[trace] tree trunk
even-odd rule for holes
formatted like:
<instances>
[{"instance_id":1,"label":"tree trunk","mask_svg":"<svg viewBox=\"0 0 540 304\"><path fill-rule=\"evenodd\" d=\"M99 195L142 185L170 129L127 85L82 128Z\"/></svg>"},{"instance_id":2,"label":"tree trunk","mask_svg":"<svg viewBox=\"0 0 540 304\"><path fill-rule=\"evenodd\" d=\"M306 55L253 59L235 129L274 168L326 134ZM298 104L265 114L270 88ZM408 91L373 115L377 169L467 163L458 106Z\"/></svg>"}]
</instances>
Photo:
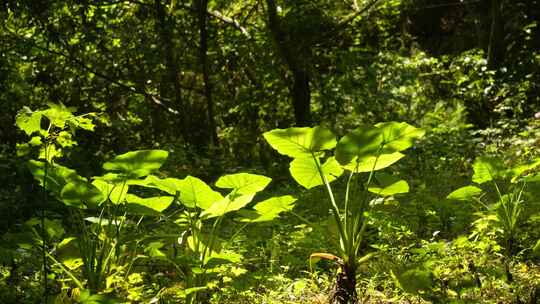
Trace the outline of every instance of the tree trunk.
<instances>
[{"instance_id":1,"label":"tree trunk","mask_svg":"<svg viewBox=\"0 0 540 304\"><path fill-rule=\"evenodd\" d=\"M209 77L208 56L207 57L208 43L207 18L207 12L208 0L198 0L198 15L200 39L200 43L199 56L203 75L204 89L204 93L206 101L206 110L208 125L209 130L210 128L210 145L218 145L218 140L216 130L216 126L213 107L214 107L212 96L212 90Z\"/></svg>"},{"instance_id":2,"label":"tree trunk","mask_svg":"<svg viewBox=\"0 0 540 304\"><path fill-rule=\"evenodd\" d=\"M341 266L340 272L337 277L335 289L333 293L331 302L334 304L353 304L358 303L358 296L356 290L356 264L348 262Z\"/></svg>"},{"instance_id":3,"label":"tree trunk","mask_svg":"<svg viewBox=\"0 0 540 304\"><path fill-rule=\"evenodd\" d=\"M296 125L300 126L305 126L310 124L310 91L309 78L308 73L302 70L293 72L294 82L292 92L293 90L293 102Z\"/></svg>"},{"instance_id":4,"label":"tree trunk","mask_svg":"<svg viewBox=\"0 0 540 304\"><path fill-rule=\"evenodd\" d=\"M310 107L311 101L311 96L309 78L309 74L305 66L301 64L301 54L294 51L290 44L295 42L287 40L287 34L282 27L278 18L275 0L266 0L268 13L268 25L273 38L279 52L283 60L292 74L293 79L293 83L290 87L296 125L301 126L305 126L311 124L311 111Z\"/></svg>"},{"instance_id":5,"label":"tree trunk","mask_svg":"<svg viewBox=\"0 0 540 304\"><path fill-rule=\"evenodd\" d=\"M504 57L504 47L503 43L504 25L502 21L502 8L503 4L501 0L492 0L491 5L491 25L489 41L488 50L488 66L490 69L494 69L498 67Z\"/></svg>"},{"instance_id":6,"label":"tree trunk","mask_svg":"<svg viewBox=\"0 0 540 304\"><path fill-rule=\"evenodd\" d=\"M172 27L174 23L171 16L168 16L165 10L164 4L159 0L155 0L154 4L155 4L156 15L159 26L159 32L164 48L165 64L167 68L167 74L166 76L160 85L160 94L162 98L168 96L166 88L168 85L172 87L176 107L180 113L179 114L179 123L181 127L181 133L184 140L186 140L187 132L187 124L184 106L182 98L182 93L180 85L179 71L173 38L173 34ZM157 120L164 120L162 116L158 113L154 113L158 115ZM157 109L152 110L157 112Z\"/></svg>"}]
</instances>

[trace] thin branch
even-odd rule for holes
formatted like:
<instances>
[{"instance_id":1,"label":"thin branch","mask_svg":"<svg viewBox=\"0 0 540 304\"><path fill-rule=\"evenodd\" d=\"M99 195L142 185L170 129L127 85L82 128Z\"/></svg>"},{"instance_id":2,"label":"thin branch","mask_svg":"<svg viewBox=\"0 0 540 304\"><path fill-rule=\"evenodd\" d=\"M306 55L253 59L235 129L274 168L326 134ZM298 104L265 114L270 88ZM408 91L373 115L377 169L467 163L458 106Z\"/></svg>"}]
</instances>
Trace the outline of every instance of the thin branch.
<instances>
[{"instance_id":1,"label":"thin branch","mask_svg":"<svg viewBox=\"0 0 540 304\"><path fill-rule=\"evenodd\" d=\"M78 59L73 56L57 51L53 50L37 45L34 41L16 36L15 38L37 49L59 56L63 57L73 62L78 65L84 70L97 76L109 82L127 90L133 93L143 95L148 98L153 102L158 105L163 107L169 112L175 114L179 114L179 111L170 107L165 104L168 100L158 95L149 92L144 88L137 88L133 86L128 85L118 80L113 79L105 74L95 70L86 65L85 63ZM194 88L185 88L190 89L200 94L204 93Z\"/></svg>"}]
</instances>

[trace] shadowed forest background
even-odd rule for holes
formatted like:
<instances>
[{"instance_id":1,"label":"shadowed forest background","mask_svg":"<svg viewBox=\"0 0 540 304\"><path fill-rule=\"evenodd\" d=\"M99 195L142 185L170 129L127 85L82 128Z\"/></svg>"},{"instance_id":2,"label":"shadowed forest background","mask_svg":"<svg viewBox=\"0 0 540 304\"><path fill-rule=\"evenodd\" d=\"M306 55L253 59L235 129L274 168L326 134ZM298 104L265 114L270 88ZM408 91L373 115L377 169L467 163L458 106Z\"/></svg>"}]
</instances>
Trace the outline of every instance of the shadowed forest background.
<instances>
[{"instance_id":1,"label":"shadowed forest background","mask_svg":"<svg viewBox=\"0 0 540 304\"><path fill-rule=\"evenodd\" d=\"M376 303L411 302L458 303L540 303L540 198L537 194L540 142L540 97L540 2L536 0L166 0L3 0L0 5L0 236L0 303L151 303L322 303L330 301ZM137 225L121 250L117 231L115 245L118 258L104 273L103 284L92 285L87 272L66 266L72 274L81 271L80 287L61 265L59 244L69 236L80 236L76 217L64 197L42 189L44 173L32 173L27 161L37 159L74 169L86 181L101 174L114 157L132 150L166 151L159 177L196 177L211 185L222 175L243 172L266 175L274 180L262 197L293 194L298 201L279 217L259 226L218 215L223 248L240 255L212 269L203 258L198 271L177 252L183 233L166 222L184 209L169 207L169 213L148 214L132 219ZM426 132L408 139L412 144L391 152L407 155L386 173L408 180L407 193L398 192L366 216L365 240L358 245L374 257L354 270L358 294L340 296L340 274L347 272L336 256L311 256L323 261L313 264L310 254L336 251L339 246L327 235L335 235L324 187L307 186L289 173L289 157L264 133L279 128L322 126L341 139L353 129L393 121L404 122ZM50 111L33 132L23 129L16 116L55 107L67 120L90 112L91 128L83 119L52 136L32 133L52 121ZM498 175L489 170L492 179L510 186L460 196L448 194L472 182L481 183L479 164L486 154L499 162L490 169L515 168ZM497 208L509 201L519 202L512 226L497 226ZM57 149L53 158L38 152L39 147L55 141ZM175 235L148 243L144 236L158 231ZM335 182L335 188L348 191L347 178ZM216 231L194 225L184 231ZM33 241L21 241L29 230L34 229ZM479 208L477 196L494 204ZM147 257L144 263L133 262L138 253ZM44 237L46 224L58 229ZM195 280L186 280L185 265ZM513 186L522 176L523 188ZM132 193L146 195L145 189Z\"/></svg>"}]
</instances>

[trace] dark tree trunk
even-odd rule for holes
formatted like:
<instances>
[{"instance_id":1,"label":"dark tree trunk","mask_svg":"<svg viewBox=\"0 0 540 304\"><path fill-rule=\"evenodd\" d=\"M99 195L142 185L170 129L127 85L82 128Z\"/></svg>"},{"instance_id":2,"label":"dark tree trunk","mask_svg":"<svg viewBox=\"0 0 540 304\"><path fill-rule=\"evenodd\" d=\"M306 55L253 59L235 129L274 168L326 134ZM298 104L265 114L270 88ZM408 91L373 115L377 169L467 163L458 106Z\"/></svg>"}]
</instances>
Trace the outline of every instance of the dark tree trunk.
<instances>
[{"instance_id":1,"label":"dark tree trunk","mask_svg":"<svg viewBox=\"0 0 540 304\"><path fill-rule=\"evenodd\" d=\"M293 102L295 119L297 126L305 126L309 125L311 120L310 115L310 92L309 77L308 73L302 70L293 72L294 81L292 90L293 92Z\"/></svg>"},{"instance_id":2,"label":"dark tree trunk","mask_svg":"<svg viewBox=\"0 0 540 304\"><path fill-rule=\"evenodd\" d=\"M178 117L182 135L184 140L186 140L187 132L187 126L186 115L184 115L184 104L182 98L182 91L180 85L179 70L173 37L173 32L172 28L174 24L172 17L167 14L163 3L160 2L163 0L156 0L154 2L159 29L158 29L164 48L163 50L165 59L165 64L167 68L167 74L160 85L160 93L161 97L165 97L168 95L167 88L168 86L172 87L175 102L175 106L179 112ZM156 112L157 117L155 118L159 121L164 120L162 114ZM153 109L153 112L158 111L158 109Z\"/></svg>"},{"instance_id":3,"label":"dark tree trunk","mask_svg":"<svg viewBox=\"0 0 540 304\"><path fill-rule=\"evenodd\" d=\"M216 130L216 126L214 114L214 106L212 96L212 90L209 76L208 57L207 53L208 47L207 13L208 0L198 0L198 6L197 4L199 25L200 43L199 56L203 75L204 89L204 93L206 101L206 110L209 132L210 130L210 145L218 145L218 140Z\"/></svg>"},{"instance_id":4,"label":"dark tree trunk","mask_svg":"<svg viewBox=\"0 0 540 304\"><path fill-rule=\"evenodd\" d=\"M498 67L504 57L504 47L503 43L504 35L504 24L502 18L502 14L503 2L500 0L491 0L491 24L489 40L488 51L488 68L494 69Z\"/></svg>"},{"instance_id":5,"label":"dark tree trunk","mask_svg":"<svg viewBox=\"0 0 540 304\"><path fill-rule=\"evenodd\" d=\"M336 284L334 292L332 296L332 304L353 304L358 303L358 296L356 290L356 272L357 268L355 264L345 263L341 268L340 272L337 277Z\"/></svg>"},{"instance_id":6,"label":"dark tree trunk","mask_svg":"<svg viewBox=\"0 0 540 304\"><path fill-rule=\"evenodd\" d=\"M297 126L303 126L311 124L311 111L310 107L311 101L311 96L309 78L309 74L305 65L301 64L302 58L300 53L294 51L291 45L295 41L289 41L287 34L282 27L278 18L275 0L266 0L268 13L268 25L274 41L283 60L292 74L293 79L293 83L290 87L295 119Z\"/></svg>"}]
</instances>

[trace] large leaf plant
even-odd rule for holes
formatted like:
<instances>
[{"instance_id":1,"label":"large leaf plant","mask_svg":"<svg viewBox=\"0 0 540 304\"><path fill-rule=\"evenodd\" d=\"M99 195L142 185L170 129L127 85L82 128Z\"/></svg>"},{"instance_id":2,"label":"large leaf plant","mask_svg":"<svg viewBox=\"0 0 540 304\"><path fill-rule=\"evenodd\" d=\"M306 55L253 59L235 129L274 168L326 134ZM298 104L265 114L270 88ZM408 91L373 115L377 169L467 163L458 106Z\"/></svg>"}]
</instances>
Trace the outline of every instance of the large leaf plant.
<instances>
[{"instance_id":1,"label":"large leaf plant","mask_svg":"<svg viewBox=\"0 0 540 304\"><path fill-rule=\"evenodd\" d=\"M313 253L311 259L329 259L335 261L339 266L335 290L332 299L333 303L357 303L356 276L359 264L368 259L372 255L362 250L370 210L389 197L410 191L408 183L392 174L379 172L395 163L405 156L402 152L412 146L416 140L424 136L424 131L403 122L385 122L370 126L358 127L337 141L335 136L329 129L320 126L312 127L296 127L285 129L277 129L264 133L264 139L279 153L293 158L289 166L290 174L297 183L308 190L322 185L326 190L328 197L326 202L336 227L339 244L336 253ZM332 182L343 176L347 179L343 195L339 196L334 194ZM342 197L343 201L339 202L336 197Z\"/></svg>"}]
</instances>

